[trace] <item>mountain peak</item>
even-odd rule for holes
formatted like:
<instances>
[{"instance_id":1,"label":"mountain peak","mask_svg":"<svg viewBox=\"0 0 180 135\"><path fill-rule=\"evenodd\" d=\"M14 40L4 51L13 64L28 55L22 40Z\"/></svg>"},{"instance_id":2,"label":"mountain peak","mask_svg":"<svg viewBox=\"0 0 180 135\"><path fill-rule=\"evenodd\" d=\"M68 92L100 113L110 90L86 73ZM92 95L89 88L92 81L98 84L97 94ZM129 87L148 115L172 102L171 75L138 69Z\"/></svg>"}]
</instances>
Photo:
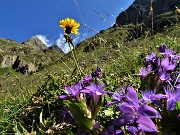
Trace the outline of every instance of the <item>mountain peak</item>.
<instances>
[{"instance_id":1,"label":"mountain peak","mask_svg":"<svg viewBox=\"0 0 180 135\"><path fill-rule=\"evenodd\" d=\"M30 46L38 50L44 50L48 48L38 37L34 36L30 38L22 43L24 45Z\"/></svg>"}]
</instances>

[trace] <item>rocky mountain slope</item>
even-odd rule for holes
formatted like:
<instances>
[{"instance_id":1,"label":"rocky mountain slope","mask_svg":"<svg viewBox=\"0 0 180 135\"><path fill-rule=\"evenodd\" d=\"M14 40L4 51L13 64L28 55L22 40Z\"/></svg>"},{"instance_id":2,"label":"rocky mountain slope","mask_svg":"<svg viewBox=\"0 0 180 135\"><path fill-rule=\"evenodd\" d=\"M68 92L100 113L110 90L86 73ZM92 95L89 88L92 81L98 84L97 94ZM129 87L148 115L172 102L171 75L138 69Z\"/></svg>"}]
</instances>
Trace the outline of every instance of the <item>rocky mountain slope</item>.
<instances>
[{"instance_id":1,"label":"rocky mountain slope","mask_svg":"<svg viewBox=\"0 0 180 135\"><path fill-rule=\"evenodd\" d=\"M35 36L34 36L29 39L23 42L22 43L22 44L27 46L32 47L35 49L40 50L44 50L48 48L47 45L44 44L40 39Z\"/></svg>"},{"instance_id":2,"label":"rocky mountain slope","mask_svg":"<svg viewBox=\"0 0 180 135\"><path fill-rule=\"evenodd\" d=\"M138 24L143 23L147 26L151 26L151 16L150 14L152 10L153 12L153 14L154 28L156 30L160 29L159 30L164 26L171 25L180 21L180 14L178 14L174 11L176 11L176 7L180 7L180 1L178 0L152 0L152 8L150 8L150 0L135 0L131 6L126 10L125 10L121 13L119 15L116 19L116 26L120 26L132 23L133 24Z\"/></svg>"},{"instance_id":3,"label":"rocky mountain slope","mask_svg":"<svg viewBox=\"0 0 180 135\"><path fill-rule=\"evenodd\" d=\"M0 38L0 68L12 68L16 71L19 71L24 74L29 74L35 72L39 70L42 70L42 68L53 63L57 61L64 55L62 51L59 49L57 53L57 51L53 51L50 47L50 50L46 45L42 43L43 42L36 37L34 35L33 37L22 43L18 43L14 41L7 39ZM56 49L58 49L57 46Z\"/></svg>"}]
</instances>

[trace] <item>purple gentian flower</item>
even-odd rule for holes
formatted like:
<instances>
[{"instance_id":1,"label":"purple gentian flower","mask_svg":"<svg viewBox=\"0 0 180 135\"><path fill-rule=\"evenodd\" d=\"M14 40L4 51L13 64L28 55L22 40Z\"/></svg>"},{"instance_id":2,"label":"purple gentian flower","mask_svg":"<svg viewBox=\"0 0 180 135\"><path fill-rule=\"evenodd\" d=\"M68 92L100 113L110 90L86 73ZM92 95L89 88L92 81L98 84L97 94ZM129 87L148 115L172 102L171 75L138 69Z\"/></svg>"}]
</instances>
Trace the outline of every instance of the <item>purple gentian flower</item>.
<instances>
[{"instance_id":1,"label":"purple gentian flower","mask_svg":"<svg viewBox=\"0 0 180 135\"><path fill-rule=\"evenodd\" d=\"M114 121L113 124L116 126L124 126L128 124L129 122L129 124L133 124L135 122L139 124L138 129L140 128L140 129L144 131L151 132L157 131L157 129L154 124L152 120L149 118L161 118L161 117L158 111L153 108L150 106L145 105L139 106L132 106L127 103L122 103L122 106L121 104L120 108L123 113L124 114L121 114L119 118ZM150 121L148 126L147 124L146 126L146 122L141 119L144 118L146 120ZM147 128L142 128L143 126Z\"/></svg>"},{"instance_id":2,"label":"purple gentian flower","mask_svg":"<svg viewBox=\"0 0 180 135\"><path fill-rule=\"evenodd\" d=\"M167 100L167 107L169 111L175 110L174 109L175 107L177 102L180 100L180 89L174 90L174 88L172 88L171 90L170 85L167 85L164 89L166 94Z\"/></svg>"},{"instance_id":3,"label":"purple gentian flower","mask_svg":"<svg viewBox=\"0 0 180 135\"><path fill-rule=\"evenodd\" d=\"M149 132L152 132L157 131L157 130L153 122L150 118L161 118L161 116L159 112L150 106L145 105L141 104L139 104L139 102L137 94L134 88L133 87L129 87L128 89L127 87L127 92L126 96L127 100L122 103L119 107L119 111L120 109L122 113L119 118L114 121L113 124L117 126L124 126L128 124L133 124L135 122L139 124L140 124L139 129ZM147 119L149 120L147 121L151 121L150 124L148 127L147 125L143 125L146 123L142 121L142 118ZM140 129L144 126L145 127L144 129ZM150 128L148 129L149 126L152 128Z\"/></svg>"},{"instance_id":4,"label":"purple gentian flower","mask_svg":"<svg viewBox=\"0 0 180 135\"><path fill-rule=\"evenodd\" d=\"M171 81L170 72L171 72L176 68L177 64L174 64L171 62L169 57L166 57L165 59L161 61L159 66L158 73L159 78L163 81Z\"/></svg>"},{"instance_id":5,"label":"purple gentian flower","mask_svg":"<svg viewBox=\"0 0 180 135\"><path fill-rule=\"evenodd\" d=\"M67 109L69 108L64 108L64 111L63 109L61 113L60 111L60 114L63 118L63 120L69 123L70 123L74 120L73 116L69 110Z\"/></svg>"},{"instance_id":6,"label":"purple gentian flower","mask_svg":"<svg viewBox=\"0 0 180 135\"><path fill-rule=\"evenodd\" d=\"M180 55L174 55L171 59L172 63L174 63L178 64L180 57Z\"/></svg>"},{"instance_id":7,"label":"purple gentian flower","mask_svg":"<svg viewBox=\"0 0 180 135\"><path fill-rule=\"evenodd\" d=\"M107 106L110 106L114 104L117 104L123 101L122 98L123 98L127 97L125 95L126 93L125 92L127 88L127 86L122 88L117 92L114 92L112 95L113 101L112 102L108 102Z\"/></svg>"},{"instance_id":8,"label":"purple gentian flower","mask_svg":"<svg viewBox=\"0 0 180 135\"><path fill-rule=\"evenodd\" d=\"M105 90L104 92L104 88L101 84L97 84L91 83L90 86L86 86L85 88L80 91L82 92L92 94L95 104L97 104L101 98L103 95L104 97Z\"/></svg>"},{"instance_id":9,"label":"purple gentian flower","mask_svg":"<svg viewBox=\"0 0 180 135\"><path fill-rule=\"evenodd\" d=\"M146 57L146 64L148 65L152 63L150 62L155 62L157 58L156 56L156 52L152 52L152 54L147 56Z\"/></svg>"},{"instance_id":10,"label":"purple gentian flower","mask_svg":"<svg viewBox=\"0 0 180 135\"><path fill-rule=\"evenodd\" d=\"M135 75L141 76L142 79L149 73L152 71L152 66L150 65L146 66L148 67L143 67L139 69L140 73L138 74Z\"/></svg>"},{"instance_id":11,"label":"purple gentian flower","mask_svg":"<svg viewBox=\"0 0 180 135\"><path fill-rule=\"evenodd\" d=\"M162 105L160 99L166 98L166 95L160 94L156 94L156 90L154 89L155 90L151 90L141 91L142 98L139 100L144 104L146 104L148 102L152 102L161 108L162 108Z\"/></svg>"},{"instance_id":12,"label":"purple gentian flower","mask_svg":"<svg viewBox=\"0 0 180 135\"><path fill-rule=\"evenodd\" d=\"M177 65L177 63L180 57L180 55L175 55L173 50L168 49L165 45L162 45L162 47L161 45L159 49L160 53L161 54L166 58L164 59L169 58L170 63L173 64Z\"/></svg>"},{"instance_id":13,"label":"purple gentian flower","mask_svg":"<svg viewBox=\"0 0 180 135\"><path fill-rule=\"evenodd\" d=\"M163 45L159 47L159 50L160 54L161 54L165 57L173 57L174 53L174 51L169 49L168 49L166 45Z\"/></svg>"},{"instance_id":14,"label":"purple gentian flower","mask_svg":"<svg viewBox=\"0 0 180 135\"><path fill-rule=\"evenodd\" d=\"M65 86L66 91L68 94L69 95L65 95L59 96L59 98L64 100L68 99L69 96L74 99L78 100L79 102L80 98L80 90L82 89L81 84L82 83L78 83L72 87L68 86L69 85Z\"/></svg>"},{"instance_id":15,"label":"purple gentian flower","mask_svg":"<svg viewBox=\"0 0 180 135\"><path fill-rule=\"evenodd\" d=\"M94 120L94 124L93 128L96 129L102 128L101 127L101 126L98 122Z\"/></svg>"},{"instance_id":16,"label":"purple gentian flower","mask_svg":"<svg viewBox=\"0 0 180 135\"><path fill-rule=\"evenodd\" d=\"M98 78L102 78L102 68L99 66L97 66L97 70L96 73L97 71L97 76Z\"/></svg>"},{"instance_id":17,"label":"purple gentian flower","mask_svg":"<svg viewBox=\"0 0 180 135\"><path fill-rule=\"evenodd\" d=\"M162 44L158 49L158 50L160 53L164 53L165 51L166 48L167 50L167 46L164 44Z\"/></svg>"},{"instance_id":18,"label":"purple gentian flower","mask_svg":"<svg viewBox=\"0 0 180 135\"><path fill-rule=\"evenodd\" d=\"M92 81L92 75L90 74L86 76L81 80L81 82L83 86L91 83Z\"/></svg>"}]
</instances>

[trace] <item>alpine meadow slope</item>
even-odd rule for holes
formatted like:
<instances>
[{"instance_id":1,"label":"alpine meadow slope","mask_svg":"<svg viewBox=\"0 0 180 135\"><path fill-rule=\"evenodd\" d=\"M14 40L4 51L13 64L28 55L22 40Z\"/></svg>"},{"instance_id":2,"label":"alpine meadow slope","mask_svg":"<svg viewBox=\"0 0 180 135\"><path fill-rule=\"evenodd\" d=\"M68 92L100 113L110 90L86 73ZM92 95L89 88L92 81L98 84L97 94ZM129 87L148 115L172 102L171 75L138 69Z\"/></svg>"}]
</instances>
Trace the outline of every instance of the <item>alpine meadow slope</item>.
<instances>
[{"instance_id":1,"label":"alpine meadow slope","mask_svg":"<svg viewBox=\"0 0 180 135\"><path fill-rule=\"evenodd\" d=\"M122 131L125 133L132 133L127 129L134 123L137 125L144 124L141 117L136 117L137 121L129 122L127 128L119 130L114 121L113 129L109 124L113 122L114 118L118 118L119 113L115 112L115 106L111 106L107 107L107 103L111 100L111 96L104 91L111 93L119 91L120 88L127 88L127 93L133 94L133 98L137 100L143 96L139 92L139 87L143 87L141 83L141 78L137 76L141 67L144 66L146 58L150 55L152 51L156 51L158 57L162 53L157 51L160 45L167 45L167 47L175 51L175 54L180 55L180 12L178 12L180 5L179 0L153 0L152 3L148 0L135 0L133 4L125 11L119 14L113 27L101 31L97 34L77 44L72 51L66 54L56 45L48 47L35 36L22 43L18 43L9 39L0 38L0 109L4 111L0 111L0 134L12 133L23 134L68 134L70 135L78 133L83 134L85 129L89 134L97 134L105 133L114 134ZM180 122L173 119L168 120L169 124L162 124L159 119L150 119L146 117L146 120L150 122L151 127L146 127L149 134L158 131L165 134L172 133L179 134L180 132L177 126ZM80 89L79 81L86 86L86 90L82 90L82 95L77 96L73 90ZM80 75L78 67L82 70L84 75L91 75L93 79L89 81L89 76L82 81L84 76ZM94 100L89 102L88 94L91 93L99 97L93 97ZM170 117L180 113L178 109L178 105L172 109L176 109ZM153 109L153 116L160 118L159 112ZM177 65L174 70L180 71L179 62L177 58ZM95 87L98 82L95 92L90 89ZM83 115L83 120L79 119L79 114ZM80 104L85 101L85 96L88 101L84 104ZM150 78L157 81L157 76ZM85 120L90 125L83 125ZM126 110L121 112L125 117ZM144 110L150 108L149 103ZM137 107L134 109L138 111L134 113L140 113ZM70 97L70 100L63 100ZM68 113L73 110L75 113ZM176 83L179 84L178 77ZM153 17L152 14L151 7L153 10ZM75 55L71 54L73 50ZM160 125L160 128L155 128ZM68 93L70 96L65 95ZM90 111L84 111L90 109Z\"/></svg>"}]
</instances>

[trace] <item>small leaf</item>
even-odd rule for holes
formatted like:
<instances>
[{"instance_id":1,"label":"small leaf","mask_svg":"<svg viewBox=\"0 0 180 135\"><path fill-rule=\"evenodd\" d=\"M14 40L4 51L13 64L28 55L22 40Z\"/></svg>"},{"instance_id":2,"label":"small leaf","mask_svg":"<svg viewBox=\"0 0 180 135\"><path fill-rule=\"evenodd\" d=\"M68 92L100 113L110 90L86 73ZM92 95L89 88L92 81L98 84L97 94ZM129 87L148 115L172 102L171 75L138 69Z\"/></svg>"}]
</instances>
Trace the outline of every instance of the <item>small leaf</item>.
<instances>
[{"instance_id":1,"label":"small leaf","mask_svg":"<svg viewBox=\"0 0 180 135\"><path fill-rule=\"evenodd\" d=\"M178 101L176 105L176 110L180 110L180 101Z\"/></svg>"},{"instance_id":2,"label":"small leaf","mask_svg":"<svg viewBox=\"0 0 180 135\"><path fill-rule=\"evenodd\" d=\"M90 118L88 118L87 112L86 108L87 109L84 103L82 102L73 102L73 103L68 100L65 100L64 103L67 107L68 105L68 108L72 114L75 119L76 119L78 124L81 129L82 130L86 131L88 130L92 130L94 124L94 120Z\"/></svg>"}]
</instances>

